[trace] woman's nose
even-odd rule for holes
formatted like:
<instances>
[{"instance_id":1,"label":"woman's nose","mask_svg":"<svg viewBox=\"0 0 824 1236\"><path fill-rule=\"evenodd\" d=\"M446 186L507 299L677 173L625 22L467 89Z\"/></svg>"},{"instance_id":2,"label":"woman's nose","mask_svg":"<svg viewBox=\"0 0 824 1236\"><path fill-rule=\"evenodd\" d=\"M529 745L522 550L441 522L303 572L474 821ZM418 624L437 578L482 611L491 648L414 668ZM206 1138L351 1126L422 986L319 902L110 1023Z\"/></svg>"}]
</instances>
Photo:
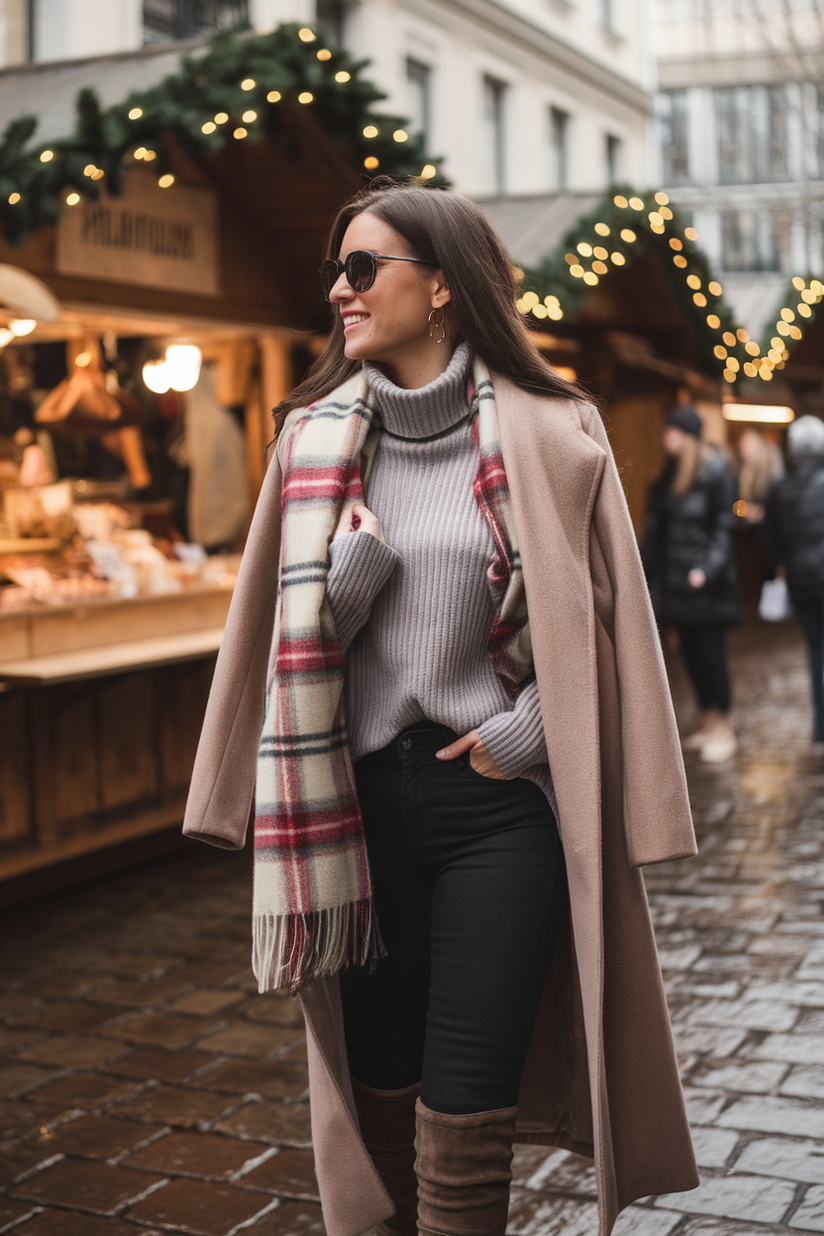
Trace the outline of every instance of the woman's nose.
<instances>
[{"instance_id":1,"label":"woman's nose","mask_svg":"<svg viewBox=\"0 0 824 1236\"><path fill-rule=\"evenodd\" d=\"M339 303L350 298L354 293L347 280L345 272L341 272L340 276L329 293L329 298L332 303Z\"/></svg>"}]
</instances>

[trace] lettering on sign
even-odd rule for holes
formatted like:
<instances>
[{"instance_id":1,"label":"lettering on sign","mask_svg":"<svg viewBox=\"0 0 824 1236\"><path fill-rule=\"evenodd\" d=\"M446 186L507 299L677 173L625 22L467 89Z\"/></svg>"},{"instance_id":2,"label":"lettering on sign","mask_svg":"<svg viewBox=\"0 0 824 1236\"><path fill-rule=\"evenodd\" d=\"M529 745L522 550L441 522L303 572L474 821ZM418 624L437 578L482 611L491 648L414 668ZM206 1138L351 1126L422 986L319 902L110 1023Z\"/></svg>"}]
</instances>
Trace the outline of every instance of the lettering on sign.
<instances>
[{"instance_id":1,"label":"lettering on sign","mask_svg":"<svg viewBox=\"0 0 824 1236\"><path fill-rule=\"evenodd\" d=\"M217 273L217 215L215 194L211 190L177 184L168 189L161 189L152 177L134 170L129 175L123 197L102 196L97 202L88 201L66 210L58 228L56 263L57 273L214 296L219 292Z\"/></svg>"}]
</instances>

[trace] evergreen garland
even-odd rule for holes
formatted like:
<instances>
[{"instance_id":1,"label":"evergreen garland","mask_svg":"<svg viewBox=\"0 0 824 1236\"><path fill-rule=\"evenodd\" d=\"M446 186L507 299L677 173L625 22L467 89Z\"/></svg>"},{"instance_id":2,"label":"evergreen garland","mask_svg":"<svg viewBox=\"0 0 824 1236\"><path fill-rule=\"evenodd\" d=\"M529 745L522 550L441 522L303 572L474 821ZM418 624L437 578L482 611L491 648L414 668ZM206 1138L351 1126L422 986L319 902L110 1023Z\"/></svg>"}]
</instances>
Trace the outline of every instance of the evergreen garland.
<instances>
[{"instance_id":1,"label":"evergreen garland","mask_svg":"<svg viewBox=\"0 0 824 1236\"><path fill-rule=\"evenodd\" d=\"M565 236L562 244L537 267L525 270L520 309L538 329L551 323L554 316L562 313L564 321L577 322L591 291L583 275L594 276L594 282L622 265L629 265L646 251L656 251L667 280L682 313L696 333L695 366L706 374L721 377L726 360L717 354L724 332L735 334L736 327L731 309L708 289L715 279L705 254L686 233L685 221L671 205L664 207L666 215L659 214L662 209L650 192L640 195L628 186L611 189L592 212L580 218ZM750 359L739 340L735 346L724 348L729 355L738 356L741 364ZM608 250L605 260L593 255L595 247ZM524 304L524 296L531 291L538 305ZM699 279L701 288L688 286L689 275ZM696 295L705 297L706 305L696 304ZM591 269L600 260L606 271ZM650 215L663 221L654 228ZM638 210L629 205L630 201L643 204ZM674 263L676 258L684 258L686 265ZM677 249L670 246L673 239L680 245Z\"/></svg>"},{"instance_id":2,"label":"evergreen garland","mask_svg":"<svg viewBox=\"0 0 824 1236\"><path fill-rule=\"evenodd\" d=\"M277 140L283 129L282 102L293 99L305 104L355 167L382 174L419 176L426 168L428 183L445 183L436 175L437 160L427 162L421 136L406 135L404 118L371 110L386 96L364 76L367 61L355 61L344 51L324 42L316 28L286 22L268 34L258 36L226 32L217 33L204 56L182 56L179 70L145 91L134 91L122 102L103 110L92 88L79 91L74 134L45 145L32 145L38 120L31 115L11 121L0 140L0 228L6 241L14 246L45 224L57 222L70 192L95 200L103 184L111 194L122 192L125 173L134 163L134 152L144 148L151 155L146 165L162 177L171 173L171 138L190 154L217 153L242 128L248 141ZM255 119L244 121L242 116L254 111ZM220 124L214 120L223 113L228 118Z\"/></svg>"}]
</instances>

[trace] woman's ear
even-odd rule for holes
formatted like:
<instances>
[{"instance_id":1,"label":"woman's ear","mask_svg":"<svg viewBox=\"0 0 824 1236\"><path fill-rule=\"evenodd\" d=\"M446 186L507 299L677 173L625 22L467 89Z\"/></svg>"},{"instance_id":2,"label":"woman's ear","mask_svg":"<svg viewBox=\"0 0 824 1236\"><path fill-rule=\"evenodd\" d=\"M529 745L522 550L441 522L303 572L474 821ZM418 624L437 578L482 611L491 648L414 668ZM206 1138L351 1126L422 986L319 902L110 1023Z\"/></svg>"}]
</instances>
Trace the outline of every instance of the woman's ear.
<instances>
[{"instance_id":1,"label":"woman's ear","mask_svg":"<svg viewBox=\"0 0 824 1236\"><path fill-rule=\"evenodd\" d=\"M443 273L440 269L433 278L431 288L431 304L433 309L441 308L451 300L451 293L447 282Z\"/></svg>"}]
</instances>

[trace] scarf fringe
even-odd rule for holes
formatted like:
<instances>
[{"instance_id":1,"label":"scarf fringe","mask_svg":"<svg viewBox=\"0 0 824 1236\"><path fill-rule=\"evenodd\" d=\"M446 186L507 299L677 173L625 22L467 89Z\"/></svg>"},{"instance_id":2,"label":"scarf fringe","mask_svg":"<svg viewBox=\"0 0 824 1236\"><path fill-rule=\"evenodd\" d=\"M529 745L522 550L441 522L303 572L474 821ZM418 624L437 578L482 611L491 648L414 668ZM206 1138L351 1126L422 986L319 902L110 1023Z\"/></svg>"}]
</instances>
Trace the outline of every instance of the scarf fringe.
<instances>
[{"instance_id":1,"label":"scarf fringe","mask_svg":"<svg viewBox=\"0 0 824 1236\"><path fill-rule=\"evenodd\" d=\"M292 995L314 979L331 976L350 965L373 967L386 953L373 909L372 898L302 914L255 914L253 921L252 967L262 993L287 986Z\"/></svg>"}]
</instances>

